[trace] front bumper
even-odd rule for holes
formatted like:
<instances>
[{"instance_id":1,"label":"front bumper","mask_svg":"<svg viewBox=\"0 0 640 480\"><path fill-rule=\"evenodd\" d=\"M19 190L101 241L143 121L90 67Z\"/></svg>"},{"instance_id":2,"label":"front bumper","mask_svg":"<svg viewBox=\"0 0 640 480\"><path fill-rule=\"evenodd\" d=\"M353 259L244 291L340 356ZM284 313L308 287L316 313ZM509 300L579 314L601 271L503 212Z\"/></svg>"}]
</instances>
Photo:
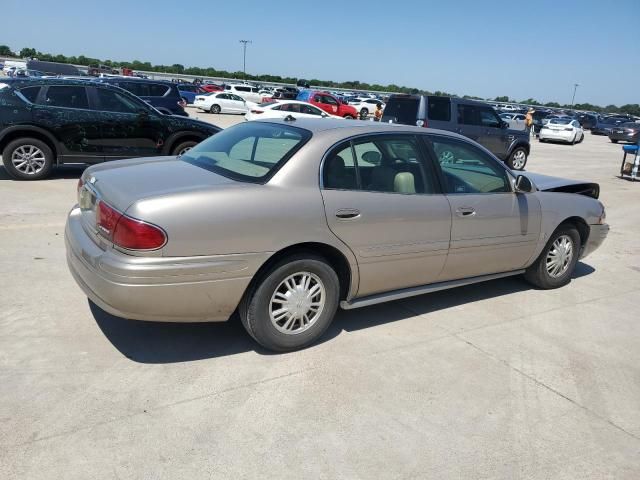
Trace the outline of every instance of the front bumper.
<instances>
[{"instance_id":1,"label":"front bumper","mask_svg":"<svg viewBox=\"0 0 640 480\"><path fill-rule=\"evenodd\" d=\"M95 243L82 226L80 209L76 207L69 214L65 231L65 238L68 266L75 280L88 297L103 310L120 317L139 320L189 322L226 321L235 310L251 279L261 264L268 258L269 254L226 255L194 257L140 257L123 254L111 248L104 249Z\"/></svg>"},{"instance_id":2,"label":"front bumper","mask_svg":"<svg viewBox=\"0 0 640 480\"><path fill-rule=\"evenodd\" d=\"M609 232L610 228L608 224L599 224L595 225L590 225L590 232L587 241L583 247L579 258L584 258L592 253L601 246L607 236Z\"/></svg>"}]
</instances>

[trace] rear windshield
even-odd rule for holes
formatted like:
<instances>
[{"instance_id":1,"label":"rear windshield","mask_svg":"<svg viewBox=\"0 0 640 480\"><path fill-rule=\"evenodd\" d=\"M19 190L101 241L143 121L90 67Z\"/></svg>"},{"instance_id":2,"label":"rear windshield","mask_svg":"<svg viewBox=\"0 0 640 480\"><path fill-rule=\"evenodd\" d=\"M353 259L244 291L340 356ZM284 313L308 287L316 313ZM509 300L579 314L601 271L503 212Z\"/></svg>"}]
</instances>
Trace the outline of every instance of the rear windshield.
<instances>
[{"instance_id":1,"label":"rear windshield","mask_svg":"<svg viewBox=\"0 0 640 480\"><path fill-rule=\"evenodd\" d=\"M555 124L562 125L569 124L572 120L569 118L552 118L549 123L551 124Z\"/></svg>"},{"instance_id":2,"label":"rear windshield","mask_svg":"<svg viewBox=\"0 0 640 480\"><path fill-rule=\"evenodd\" d=\"M390 99L385 108L383 116L383 120L388 122L397 123L408 125L415 125L417 118L419 103L419 98L413 97L396 97L391 99Z\"/></svg>"},{"instance_id":3,"label":"rear windshield","mask_svg":"<svg viewBox=\"0 0 640 480\"><path fill-rule=\"evenodd\" d=\"M312 136L309 131L285 125L256 122L247 122L226 129L202 142L181 156L182 160L235 180L257 183L264 183Z\"/></svg>"}]
</instances>

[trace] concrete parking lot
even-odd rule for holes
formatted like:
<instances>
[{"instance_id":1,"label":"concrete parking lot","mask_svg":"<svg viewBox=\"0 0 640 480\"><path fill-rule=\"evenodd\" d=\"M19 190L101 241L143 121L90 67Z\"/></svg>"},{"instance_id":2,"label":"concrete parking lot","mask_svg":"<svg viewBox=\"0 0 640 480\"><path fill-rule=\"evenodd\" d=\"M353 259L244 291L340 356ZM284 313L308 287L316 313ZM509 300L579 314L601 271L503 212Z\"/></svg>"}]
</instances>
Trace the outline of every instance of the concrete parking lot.
<instances>
[{"instance_id":1,"label":"concrete parking lot","mask_svg":"<svg viewBox=\"0 0 640 480\"><path fill-rule=\"evenodd\" d=\"M535 290L518 278L504 279L340 314L321 343L300 352L274 356L257 347L237 322L214 324L156 324L118 319L91 305L72 279L66 267L63 236L66 212L74 205L79 168L65 168L45 182L15 182L0 170L0 479L227 479L285 478L368 479L515 479L640 478L640 327L638 307L640 288L640 184L617 179L622 148L587 133L584 143L574 146L533 143L529 171L598 181L612 230L603 247L579 265L571 285L554 291ZM240 117L190 112L223 127L244 119Z\"/></svg>"}]
</instances>

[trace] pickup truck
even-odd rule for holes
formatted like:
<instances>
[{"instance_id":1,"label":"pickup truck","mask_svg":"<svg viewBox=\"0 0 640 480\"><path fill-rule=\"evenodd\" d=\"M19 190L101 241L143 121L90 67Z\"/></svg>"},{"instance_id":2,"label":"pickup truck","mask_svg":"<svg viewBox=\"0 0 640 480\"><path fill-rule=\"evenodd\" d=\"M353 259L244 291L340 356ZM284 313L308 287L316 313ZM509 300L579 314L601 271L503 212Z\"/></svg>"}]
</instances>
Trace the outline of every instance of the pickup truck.
<instances>
[{"instance_id":1,"label":"pickup truck","mask_svg":"<svg viewBox=\"0 0 640 480\"><path fill-rule=\"evenodd\" d=\"M296 100L303 101L310 103L330 114L338 116L347 119L356 119L358 116L358 111L352 106L340 100L336 97L326 92L313 90L302 90L297 96Z\"/></svg>"}]
</instances>

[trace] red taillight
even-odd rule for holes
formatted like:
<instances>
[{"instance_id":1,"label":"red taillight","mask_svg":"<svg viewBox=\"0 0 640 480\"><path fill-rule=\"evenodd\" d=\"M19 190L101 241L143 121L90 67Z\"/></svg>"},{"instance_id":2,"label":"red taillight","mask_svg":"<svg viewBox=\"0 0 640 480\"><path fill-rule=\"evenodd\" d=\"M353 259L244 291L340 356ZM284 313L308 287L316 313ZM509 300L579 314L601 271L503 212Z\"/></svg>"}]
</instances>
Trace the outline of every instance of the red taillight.
<instances>
[{"instance_id":1,"label":"red taillight","mask_svg":"<svg viewBox=\"0 0 640 480\"><path fill-rule=\"evenodd\" d=\"M77 186L77 192L79 193L82 188L84 184L84 182L82 178L79 178Z\"/></svg>"},{"instance_id":2,"label":"red taillight","mask_svg":"<svg viewBox=\"0 0 640 480\"><path fill-rule=\"evenodd\" d=\"M152 250L160 248L166 243L166 236L164 231L154 225L124 215L101 200L98 204L96 223L101 234L116 245L122 248L133 250Z\"/></svg>"},{"instance_id":3,"label":"red taillight","mask_svg":"<svg viewBox=\"0 0 640 480\"><path fill-rule=\"evenodd\" d=\"M177 102L179 106L184 108L185 106L186 108L187 104L184 100L181 99L181 100Z\"/></svg>"},{"instance_id":4,"label":"red taillight","mask_svg":"<svg viewBox=\"0 0 640 480\"><path fill-rule=\"evenodd\" d=\"M416 125L420 127L428 128L428 123L426 119L424 120L418 120L416 121Z\"/></svg>"},{"instance_id":5,"label":"red taillight","mask_svg":"<svg viewBox=\"0 0 640 480\"><path fill-rule=\"evenodd\" d=\"M122 215L118 222L113 237L113 243L123 248L134 250L154 250L163 246L166 241L166 237L163 231L159 228L153 225Z\"/></svg>"}]
</instances>

